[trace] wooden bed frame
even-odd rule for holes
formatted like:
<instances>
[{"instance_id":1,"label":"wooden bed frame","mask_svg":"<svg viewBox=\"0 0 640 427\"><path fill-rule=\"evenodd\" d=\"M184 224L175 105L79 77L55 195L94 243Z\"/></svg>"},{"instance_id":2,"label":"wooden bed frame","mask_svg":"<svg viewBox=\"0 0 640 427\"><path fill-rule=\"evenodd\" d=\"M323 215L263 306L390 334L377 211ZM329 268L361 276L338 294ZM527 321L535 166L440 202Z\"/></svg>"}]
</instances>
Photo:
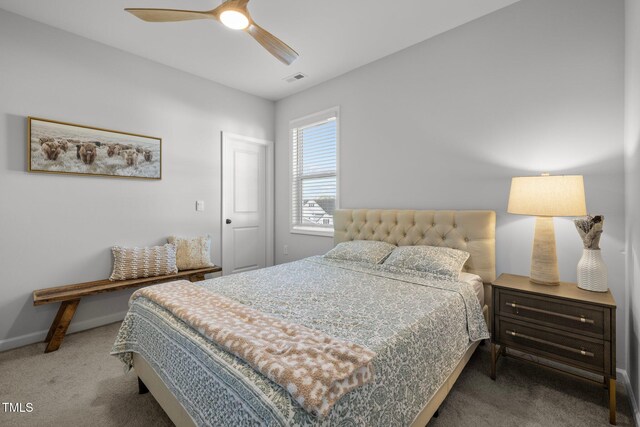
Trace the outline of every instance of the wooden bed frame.
<instances>
[{"instance_id":1,"label":"wooden bed frame","mask_svg":"<svg viewBox=\"0 0 640 427\"><path fill-rule=\"evenodd\" d=\"M487 325L491 298L491 290L488 284L495 280L495 211L420 211L398 210L361 210L336 210L334 214L335 243L352 240L381 240L401 246L417 245L445 246L465 250L471 254L469 260L465 266L465 271L481 276L485 285L485 301L483 312ZM150 391L154 397L175 425L179 427L191 427L196 425L188 413L150 365L141 355L133 353L133 365L139 379L140 393ZM475 341L468 348L450 374L413 421L410 427L424 427L434 415L450 391L480 343Z\"/></svg>"}]
</instances>

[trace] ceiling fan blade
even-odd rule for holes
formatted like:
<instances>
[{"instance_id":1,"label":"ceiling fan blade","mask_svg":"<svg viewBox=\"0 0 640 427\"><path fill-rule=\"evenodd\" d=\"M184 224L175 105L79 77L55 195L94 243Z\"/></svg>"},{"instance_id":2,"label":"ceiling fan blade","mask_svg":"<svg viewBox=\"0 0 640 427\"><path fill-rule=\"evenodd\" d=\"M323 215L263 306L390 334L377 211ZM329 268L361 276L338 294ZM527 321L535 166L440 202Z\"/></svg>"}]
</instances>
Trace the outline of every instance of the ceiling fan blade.
<instances>
[{"instance_id":1,"label":"ceiling fan blade","mask_svg":"<svg viewBox=\"0 0 640 427\"><path fill-rule=\"evenodd\" d=\"M229 8L246 9L247 6L250 0L223 0L223 3L218 7L224 9Z\"/></svg>"},{"instance_id":2,"label":"ceiling fan blade","mask_svg":"<svg viewBox=\"0 0 640 427\"><path fill-rule=\"evenodd\" d=\"M299 56L297 52L273 35L256 24L252 22L246 30L253 38L275 57L288 66L295 61Z\"/></svg>"},{"instance_id":3,"label":"ceiling fan blade","mask_svg":"<svg viewBox=\"0 0 640 427\"><path fill-rule=\"evenodd\" d=\"M128 8L124 10L134 15L140 19L149 22L173 22L202 19L216 19L215 11L193 11L185 10L163 9Z\"/></svg>"}]
</instances>

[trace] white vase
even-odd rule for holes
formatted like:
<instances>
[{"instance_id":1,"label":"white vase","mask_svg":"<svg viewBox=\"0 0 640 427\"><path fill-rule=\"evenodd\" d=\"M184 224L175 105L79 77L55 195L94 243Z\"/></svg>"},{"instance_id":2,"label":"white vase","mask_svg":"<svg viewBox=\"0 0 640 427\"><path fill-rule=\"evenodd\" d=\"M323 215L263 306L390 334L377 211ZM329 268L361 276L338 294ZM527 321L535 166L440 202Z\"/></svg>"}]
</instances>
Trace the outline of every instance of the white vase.
<instances>
[{"instance_id":1,"label":"white vase","mask_svg":"<svg viewBox=\"0 0 640 427\"><path fill-rule=\"evenodd\" d=\"M598 292L605 292L608 290L607 275L607 268L603 260L600 249L584 249L582 257L577 266L577 273L578 287L586 290Z\"/></svg>"}]
</instances>

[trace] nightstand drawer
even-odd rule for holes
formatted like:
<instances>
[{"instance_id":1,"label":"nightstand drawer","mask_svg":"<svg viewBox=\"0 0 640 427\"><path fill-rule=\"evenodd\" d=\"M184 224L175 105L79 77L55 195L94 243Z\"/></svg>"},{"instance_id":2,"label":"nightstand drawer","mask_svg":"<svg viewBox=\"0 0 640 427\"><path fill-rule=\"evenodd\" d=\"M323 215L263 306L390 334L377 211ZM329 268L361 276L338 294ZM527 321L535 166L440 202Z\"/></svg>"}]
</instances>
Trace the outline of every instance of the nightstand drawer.
<instances>
[{"instance_id":1,"label":"nightstand drawer","mask_svg":"<svg viewBox=\"0 0 640 427\"><path fill-rule=\"evenodd\" d=\"M579 333L608 340L610 333L607 321L609 317L606 309L601 307L555 299L551 297L542 297L497 289L498 294L496 300L498 307L494 308L498 315L526 321L532 321L538 324L561 329L566 331Z\"/></svg>"},{"instance_id":2,"label":"nightstand drawer","mask_svg":"<svg viewBox=\"0 0 640 427\"><path fill-rule=\"evenodd\" d=\"M529 324L502 317L496 318L499 334L499 341L508 347L512 347L523 351L564 362L571 365L601 372L609 367L604 365L608 363L605 358L608 342L565 334L561 331Z\"/></svg>"}]
</instances>

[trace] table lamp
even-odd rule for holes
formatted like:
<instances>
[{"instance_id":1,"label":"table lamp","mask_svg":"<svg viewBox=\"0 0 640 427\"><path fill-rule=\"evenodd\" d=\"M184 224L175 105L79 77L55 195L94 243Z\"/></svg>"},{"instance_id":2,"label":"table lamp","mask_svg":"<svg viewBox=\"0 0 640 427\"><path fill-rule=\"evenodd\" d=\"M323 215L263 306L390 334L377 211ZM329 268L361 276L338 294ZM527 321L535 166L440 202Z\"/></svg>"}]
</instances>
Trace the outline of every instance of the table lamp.
<instances>
[{"instance_id":1,"label":"table lamp","mask_svg":"<svg viewBox=\"0 0 640 427\"><path fill-rule=\"evenodd\" d=\"M531 261L530 282L548 285L559 285L559 279L553 218L559 216L583 216L587 214L585 198L583 177L579 175L553 176L545 174L540 176L518 177L512 178L507 212L513 214L536 216L536 222Z\"/></svg>"}]
</instances>

